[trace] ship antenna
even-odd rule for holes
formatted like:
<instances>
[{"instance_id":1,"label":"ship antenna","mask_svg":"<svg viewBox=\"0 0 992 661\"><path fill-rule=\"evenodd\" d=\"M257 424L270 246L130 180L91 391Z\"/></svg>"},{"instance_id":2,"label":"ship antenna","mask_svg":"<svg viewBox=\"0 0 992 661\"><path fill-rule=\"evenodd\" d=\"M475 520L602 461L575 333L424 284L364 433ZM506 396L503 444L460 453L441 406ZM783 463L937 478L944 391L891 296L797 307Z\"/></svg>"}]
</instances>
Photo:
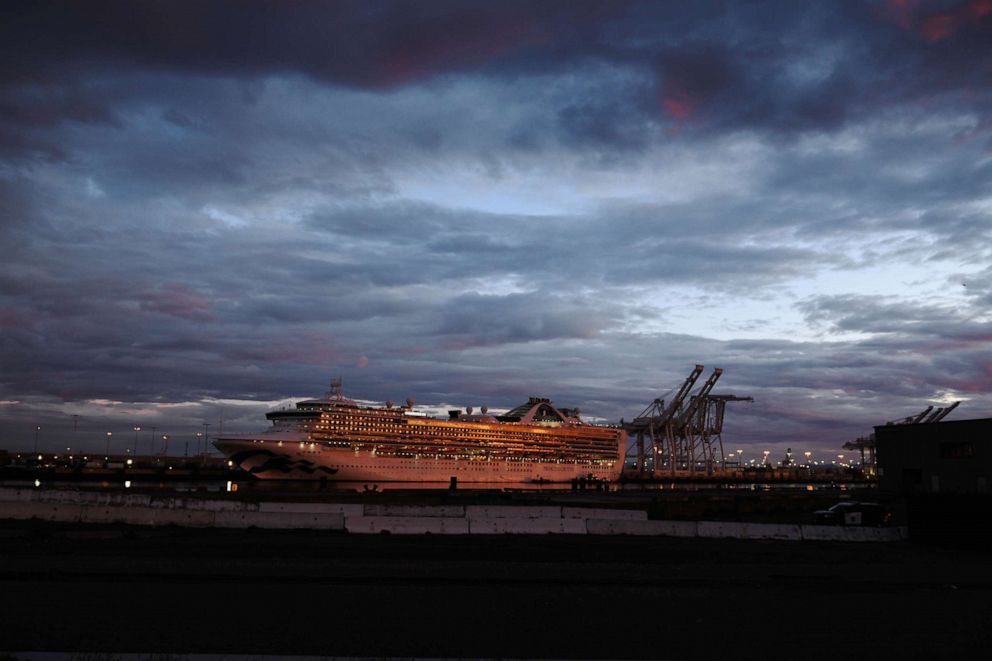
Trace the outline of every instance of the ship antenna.
<instances>
[{"instance_id":1,"label":"ship antenna","mask_svg":"<svg viewBox=\"0 0 992 661\"><path fill-rule=\"evenodd\" d=\"M333 401L343 401L345 398L343 392L343 381L341 377L332 378L330 382L330 389L326 395L326 399Z\"/></svg>"}]
</instances>

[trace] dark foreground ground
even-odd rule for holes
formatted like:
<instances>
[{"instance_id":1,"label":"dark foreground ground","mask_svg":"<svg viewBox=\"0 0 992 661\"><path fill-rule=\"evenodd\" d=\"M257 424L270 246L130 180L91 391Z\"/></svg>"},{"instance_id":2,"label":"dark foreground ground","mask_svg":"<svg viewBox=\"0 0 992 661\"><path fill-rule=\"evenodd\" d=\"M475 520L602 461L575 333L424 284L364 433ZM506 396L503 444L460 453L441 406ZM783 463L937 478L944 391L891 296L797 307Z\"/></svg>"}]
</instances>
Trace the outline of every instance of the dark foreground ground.
<instances>
[{"instance_id":1,"label":"dark foreground ground","mask_svg":"<svg viewBox=\"0 0 992 661\"><path fill-rule=\"evenodd\" d=\"M896 544L852 544L575 536L430 537L368 536L303 532L197 530L62 526L32 522L0 522L0 651L282 654L368 656L597 658L984 658L992 639L992 557L987 552Z\"/></svg>"}]
</instances>

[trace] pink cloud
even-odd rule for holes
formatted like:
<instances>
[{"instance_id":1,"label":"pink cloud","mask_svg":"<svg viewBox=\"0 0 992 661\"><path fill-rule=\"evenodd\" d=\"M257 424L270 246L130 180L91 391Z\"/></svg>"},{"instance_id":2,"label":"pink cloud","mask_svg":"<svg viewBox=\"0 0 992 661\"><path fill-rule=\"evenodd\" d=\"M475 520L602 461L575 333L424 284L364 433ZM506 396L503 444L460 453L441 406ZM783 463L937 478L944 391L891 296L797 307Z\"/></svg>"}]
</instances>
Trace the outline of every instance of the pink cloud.
<instances>
[{"instance_id":1,"label":"pink cloud","mask_svg":"<svg viewBox=\"0 0 992 661\"><path fill-rule=\"evenodd\" d=\"M920 15L920 3L913 0L889 0L881 13L886 19L904 29L920 35L929 43L936 43L949 38L968 25L978 23L992 13L992 0L972 0L958 4L943 13Z\"/></svg>"},{"instance_id":2,"label":"pink cloud","mask_svg":"<svg viewBox=\"0 0 992 661\"><path fill-rule=\"evenodd\" d=\"M967 6L967 11L972 20L977 21L992 13L992 0L974 0Z\"/></svg>"},{"instance_id":3,"label":"pink cloud","mask_svg":"<svg viewBox=\"0 0 992 661\"><path fill-rule=\"evenodd\" d=\"M682 121L686 120L691 117L695 111L697 103L685 94L678 95L664 98L662 102L663 107L677 120Z\"/></svg>"},{"instance_id":4,"label":"pink cloud","mask_svg":"<svg viewBox=\"0 0 992 661\"><path fill-rule=\"evenodd\" d=\"M397 39L393 48L386 52L378 64L379 83L388 86L408 83L428 76L434 73L478 64L518 48L548 40L544 29L540 27L528 11L503 13L498 11L485 12L465 11L439 20L428 29L407 34L401 39Z\"/></svg>"},{"instance_id":5,"label":"pink cloud","mask_svg":"<svg viewBox=\"0 0 992 661\"><path fill-rule=\"evenodd\" d=\"M885 16L892 22L906 30L911 30L913 21L916 2L909 0L889 0L886 4L884 12Z\"/></svg>"},{"instance_id":6,"label":"pink cloud","mask_svg":"<svg viewBox=\"0 0 992 661\"><path fill-rule=\"evenodd\" d=\"M24 320L23 316L13 309L5 308L0 308L0 328L7 328L11 329L22 328L29 326L28 322Z\"/></svg>"},{"instance_id":7,"label":"pink cloud","mask_svg":"<svg viewBox=\"0 0 992 661\"><path fill-rule=\"evenodd\" d=\"M933 43L947 38L954 34L959 28L959 21L957 17L949 14L941 14L928 17L922 21L919 27L920 32L928 42Z\"/></svg>"}]
</instances>

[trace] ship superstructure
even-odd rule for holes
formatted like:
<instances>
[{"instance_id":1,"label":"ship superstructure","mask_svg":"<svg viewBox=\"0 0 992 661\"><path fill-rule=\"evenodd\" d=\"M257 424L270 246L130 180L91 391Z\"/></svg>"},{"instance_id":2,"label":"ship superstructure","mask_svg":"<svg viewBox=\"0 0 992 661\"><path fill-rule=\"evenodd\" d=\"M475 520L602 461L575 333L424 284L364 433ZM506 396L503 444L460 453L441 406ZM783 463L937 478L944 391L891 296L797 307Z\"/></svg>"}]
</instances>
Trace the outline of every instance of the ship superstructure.
<instances>
[{"instance_id":1,"label":"ship superstructure","mask_svg":"<svg viewBox=\"0 0 992 661\"><path fill-rule=\"evenodd\" d=\"M536 397L504 414L492 415L484 406L477 415L471 408L450 411L447 419L431 417L415 412L412 399L403 406L362 406L344 397L339 382L334 382L325 399L300 401L294 409L266 414L274 428L261 434L220 437L214 444L240 467L261 478L324 478L344 481L385 482L396 481L429 482L457 480L461 482L565 482L578 478L613 480L619 478L627 435L621 427L594 425L582 421L578 409L556 408L549 399Z\"/></svg>"}]
</instances>

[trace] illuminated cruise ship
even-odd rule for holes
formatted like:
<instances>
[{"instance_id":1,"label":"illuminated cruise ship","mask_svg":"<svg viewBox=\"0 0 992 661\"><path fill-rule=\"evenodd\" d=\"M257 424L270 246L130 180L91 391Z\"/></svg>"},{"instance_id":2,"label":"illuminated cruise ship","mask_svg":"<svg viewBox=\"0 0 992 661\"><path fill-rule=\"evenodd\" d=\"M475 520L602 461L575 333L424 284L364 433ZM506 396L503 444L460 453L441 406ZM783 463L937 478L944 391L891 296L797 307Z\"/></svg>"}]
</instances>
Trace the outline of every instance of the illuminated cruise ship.
<instances>
[{"instance_id":1,"label":"illuminated cruise ship","mask_svg":"<svg viewBox=\"0 0 992 661\"><path fill-rule=\"evenodd\" d=\"M484 482L567 482L578 478L615 481L621 472L626 434L620 427L588 424L580 419L578 409L556 408L549 399L535 398L501 415L491 415L484 406L477 415L471 409L450 411L447 419L430 417L414 411L412 399L403 406L362 406L344 397L339 380L333 382L325 398L298 402L295 409L267 413L274 426L262 433L219 437L213 444L238 466L261 479L321 479L363 482L448 482L455 477L459 483Z\"/></svg>"}]
</instances>

